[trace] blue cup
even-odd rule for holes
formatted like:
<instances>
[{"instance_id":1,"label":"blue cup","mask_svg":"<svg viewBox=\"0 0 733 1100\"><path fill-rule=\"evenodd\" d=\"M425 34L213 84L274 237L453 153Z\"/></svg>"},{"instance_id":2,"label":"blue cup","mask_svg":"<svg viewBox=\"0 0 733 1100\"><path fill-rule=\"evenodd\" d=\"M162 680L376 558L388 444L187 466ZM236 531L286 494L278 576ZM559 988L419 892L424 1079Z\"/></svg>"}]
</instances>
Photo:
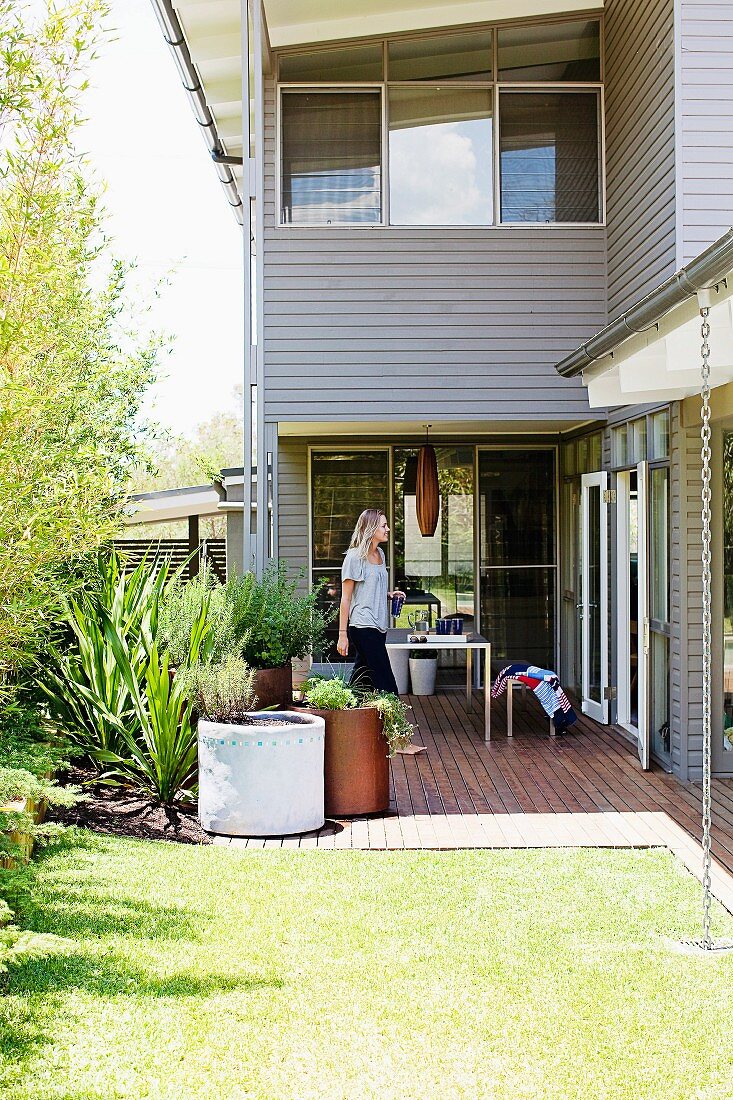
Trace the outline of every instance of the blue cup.
<instances>
[{"instance_id":1,"label":"blue cup","mask_svg":"<svg viewBox=\"0 0 733 1100\"><path fill-rule=\"evenodd\" d=\"M401 595L396 595L391 598L391 615L396 618L400 615L404 602L404 597Z\"/></svg>"},{"instance_id":2,"label":"blue cup","mask_svg":"<svg viewBox=\"0 0 733 1100\"><path fill-rule=\"evenodd\" d=\"M436 620L436 634L443 636L451 634L452 625L452 619L443 617Z\"/></svg>"},{"instance_id":3,"label":"blue cup","mask_svg":"<svg viewBox=\"0 0 733 1100\"><path fill-rule=\"evenodd\" d=\"M463 617L453 617L450 621L452 628L452 633L455 635L461 635L463 632Z\"/></svg>"}]
</instances>

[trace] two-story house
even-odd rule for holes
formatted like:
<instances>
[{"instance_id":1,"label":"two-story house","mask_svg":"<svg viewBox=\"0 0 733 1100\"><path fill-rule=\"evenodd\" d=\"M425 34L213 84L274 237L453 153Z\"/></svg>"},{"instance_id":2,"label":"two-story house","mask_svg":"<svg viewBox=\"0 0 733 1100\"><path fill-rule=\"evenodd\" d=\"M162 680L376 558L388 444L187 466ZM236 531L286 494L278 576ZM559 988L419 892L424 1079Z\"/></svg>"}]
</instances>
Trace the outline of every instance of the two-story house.
<instances>
[{"instance_id":1,"label":"two-story house","mask_svg":"<svg viewBox=\"0 0 733 1100\"><path fill-rule=\"evenodd\" d=\"M733 722L733 569L723 493L733 494L731 305L725 277L733 267L727 231L733 206L733 8L687 0L610 0L596 7L570 0L394 0L153 0L230 201L244 230L246 293L246 430L243 526L230 525L230 548L242 568L278 555L324 583L327 599L338 596L340 563L356 516L366 506L384 507L393 530L388 554L392 580L408 589L407 609L458 614L490 637L497 655L556 667L588 714L639 740L640 754L689 779L700 775L700 490L698 285L711 286L714 401L714 770L733 775L733 750L724 733ZM441 512L435 535L422 537L415 511L417 451L428 437L438 454ZM704 282L671 278L718 240L699 266Z\"/></svg>"}]
</instances>

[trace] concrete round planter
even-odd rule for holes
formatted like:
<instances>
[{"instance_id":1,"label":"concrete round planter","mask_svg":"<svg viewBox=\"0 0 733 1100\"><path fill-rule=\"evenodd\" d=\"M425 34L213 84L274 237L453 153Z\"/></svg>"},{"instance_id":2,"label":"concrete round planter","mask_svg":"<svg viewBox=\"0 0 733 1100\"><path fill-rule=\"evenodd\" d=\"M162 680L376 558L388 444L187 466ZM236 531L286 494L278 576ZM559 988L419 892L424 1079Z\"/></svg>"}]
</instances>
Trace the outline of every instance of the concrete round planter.
<instances>
[{"instance_id":1,"label":"concrete round planter","mask_svg":"<svg viewBox=\"0 0 733 1100\"><path fill-rule=\"evenodd\" d=\"M305 712L317 716L325 722L325 812L328 817L347 817L382 812L389 808L389 771L388 746L383 734L383 721L374 707L360 707L340 710L309 709Z\"/></svg>"},{"instance_id":2,"label":"concrete round planter","mask_svg":"<svg viewBox=\"0 0 733 1100\"><path fill-rule=\"evenodd\" d=\"M437 658L411 658L409 660L409 666L412 694L422 696L434 694L437 670Z\"/></svg>"},{"instance_id":3,"label":"concrete round planter","mask_svg":"<svg viewBox=\"0 0 733 1100\"><path fill-rule=\"evenodd\" d=\"M265 714L253 714L253 721L245 725L225 724L199 721L198 734L199 771L199 818L203 828L212 833L234 836L279 836L316 830L324 824L324 756L325 728L323 719L315 714L272 711ZM281 726L271 724L273 720L288 723Z\"/></svg>"},{"instance_id":4,"label":"concrete round planter","mask_svg":"<svg viewBox=\"0 0 733 1100\"><path fill-rule=\"evenodd\" d=\"M409 649L401 650L388 650L388 656L397 685L399 695L407 694L409 689Z\"/></svg>"},{"instance_id":5,"label":"concrete round planter","mask_svg":"<svg viewBox=\"0 0 733 1100\"><path fill-rule=\"evenodd\" d=\"M256 669L254 688L257 699L257 709L264 709L275 706L282 709L286 709L292 704L292 662L288 661L286 665L275 668Z\"/></svg>"}]
</instances>

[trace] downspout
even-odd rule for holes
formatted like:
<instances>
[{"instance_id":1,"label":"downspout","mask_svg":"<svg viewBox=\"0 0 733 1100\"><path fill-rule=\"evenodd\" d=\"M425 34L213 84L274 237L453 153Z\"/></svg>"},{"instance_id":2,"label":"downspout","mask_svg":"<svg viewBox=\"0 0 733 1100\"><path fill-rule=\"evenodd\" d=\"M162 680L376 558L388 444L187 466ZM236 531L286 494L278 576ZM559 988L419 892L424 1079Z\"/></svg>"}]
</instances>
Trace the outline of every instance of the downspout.
<instances>
[{"instance_id":1,"label":"downspout","mask_svg":"<svg viewBox=\"0 0 733 1100\"><path fill-rule=\"evenodd\" d=\"M242 158L231 157L227 155L218 133L215 121L209 108L179 20L170 0L151 0L156 15L166 42L170 48L184 88L190 100L196 120L199 125L219 178L224 188L229 203L239 224L244 226L244 215L242 199L230 164L242 164Z\"/></svg>"},{"instance_id":2,"label":"downspout","mask_svg":"<svg viewBox=\"0 0 733 1100\"><path fill-rule=\"evenodd\" d=\"M733 269L733 227L697 257L564 359L555 368L559 374L569 378L578 375L595 361L605 357L627 338L653 327L670 311L704 289L710 288L721 282Z\"/></svg>"}]
</instances>

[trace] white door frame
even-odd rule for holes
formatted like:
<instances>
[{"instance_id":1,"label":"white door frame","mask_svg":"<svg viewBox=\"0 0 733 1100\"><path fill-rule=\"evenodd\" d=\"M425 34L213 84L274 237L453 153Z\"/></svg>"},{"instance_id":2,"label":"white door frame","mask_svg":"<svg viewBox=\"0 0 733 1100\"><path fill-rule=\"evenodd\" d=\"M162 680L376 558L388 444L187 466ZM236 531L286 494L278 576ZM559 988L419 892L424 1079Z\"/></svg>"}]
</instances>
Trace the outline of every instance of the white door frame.
<instances>
[{"instance_id":1,"label":"white door frame","mask_svg":"<svg viewBox=\"0 0 733 1100\"><path fill-rule=\"evenodd\" d=\"M639 523L638 540L638 596L639 602L638 625L638 715L637 748L640 761L643 769L648 770L650 766L651 733L650 726L649 685L650 624L649 615L649 470L647 461L640 461L637 466L637 494Z\"/></svg>"},{"instance_id":2,"label":"white door frame","mask_svg":"<svg viewBox=\"0 0 733 1100\"><path fill-rule=\"evenodd\" d=\"M581 603L582 625L582 712L602 724L608 724L608 569L607 504L603 497L608 484L608 473L603 471L581 476L581 501L582 592ZM589 493L596 489L599 494L599 518L600 610L601 680L600 686L601 702L589 699L590 666L590 640L588 625L590 620L589 591Z\"/></svg>"}]
</instances>

